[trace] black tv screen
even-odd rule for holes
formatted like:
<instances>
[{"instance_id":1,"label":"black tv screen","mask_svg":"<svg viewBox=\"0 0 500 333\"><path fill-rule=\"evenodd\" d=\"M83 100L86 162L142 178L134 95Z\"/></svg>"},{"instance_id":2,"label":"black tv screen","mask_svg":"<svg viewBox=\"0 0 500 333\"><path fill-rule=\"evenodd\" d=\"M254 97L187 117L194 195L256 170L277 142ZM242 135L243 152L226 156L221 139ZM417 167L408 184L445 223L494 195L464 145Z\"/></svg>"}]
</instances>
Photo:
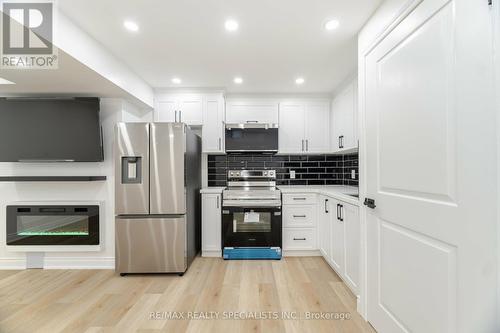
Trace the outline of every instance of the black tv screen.
<instances>
[{"instance_id":1,"label":"black tv screen","mask_svg":"<svg viewBox=\"0 0 500 333\"><path fill-rule=\"evenodd\" d=\"M0 162L45 162L58 161L97 162L103 160L103 153L100 122L99 121L99 98L38 99L20 98L0 98Z\"/></svg>"}]
</instances>

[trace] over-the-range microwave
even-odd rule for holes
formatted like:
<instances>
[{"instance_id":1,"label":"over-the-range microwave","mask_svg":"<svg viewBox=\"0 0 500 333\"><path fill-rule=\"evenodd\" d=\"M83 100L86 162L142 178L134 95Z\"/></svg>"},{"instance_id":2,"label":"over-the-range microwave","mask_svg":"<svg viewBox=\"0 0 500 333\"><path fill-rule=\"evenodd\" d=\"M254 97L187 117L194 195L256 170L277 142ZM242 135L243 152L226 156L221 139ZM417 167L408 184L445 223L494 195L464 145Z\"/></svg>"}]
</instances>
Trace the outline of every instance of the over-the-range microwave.
<instances>
[{"instance_id":1,"label":"over-the-range microwave","mask_svg":"<svg viewBox=\"0 0 500 333\"><path fill-rule=\"evenodd\" d=\"M268 153L274 153L278 152L278 128L277 124L247 123L245 124L226 124L225 135L225 149L227 153L253 152Z\"/></svg>"}]
</instances>

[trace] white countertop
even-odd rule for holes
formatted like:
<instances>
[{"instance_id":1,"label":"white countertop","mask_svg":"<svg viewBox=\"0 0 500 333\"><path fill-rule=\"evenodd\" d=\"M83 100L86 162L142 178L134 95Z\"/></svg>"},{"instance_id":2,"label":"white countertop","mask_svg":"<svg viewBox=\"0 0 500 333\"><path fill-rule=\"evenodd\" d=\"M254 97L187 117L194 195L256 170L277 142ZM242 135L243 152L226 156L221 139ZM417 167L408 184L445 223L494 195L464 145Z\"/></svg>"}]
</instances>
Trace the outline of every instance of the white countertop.
<instances>
[{"instance_id":1,"label":"white countertop","mask_svg":"<svg viewBox=\"0 0 500 333\"><path fill-rule=\"evenodd\" d=\"M354 197L349 194L359 194L359 190L358 187L351 186L335 185L305 185L301 186L295 185L290 185L288 186L277 186L283 194L290 193L314 193L333 197L339 200L359 206L359 198Z\"/></svg>"},{"instance_id":2,"label":"white countertop","mask_svg":"<svg viewBox=\"0 0 500 333\"><path fill-rule=\"evenodd\" d=\"M221 194L225 188L226 187L205 187L200 190L200 193L205 194Z\"/></svg>"},{"instance_id":3,"label":"white countertop","mask_svg":"<svg viewBox=\"0 0 500 333\"><path fill-rule=\"evenodd\" d=\"M353 186L331 185L324 185L326 186L318 185L291 185L287 186L277 186L281 191L283 193L313 193L330 196L342 201L353 204L359 206L359 199L355 197L350 196L349 194L358 194L359 188ZM221 194L226 187L205 187L200 190L200 193L205 194Z\"/></svg>"}]
</instances>

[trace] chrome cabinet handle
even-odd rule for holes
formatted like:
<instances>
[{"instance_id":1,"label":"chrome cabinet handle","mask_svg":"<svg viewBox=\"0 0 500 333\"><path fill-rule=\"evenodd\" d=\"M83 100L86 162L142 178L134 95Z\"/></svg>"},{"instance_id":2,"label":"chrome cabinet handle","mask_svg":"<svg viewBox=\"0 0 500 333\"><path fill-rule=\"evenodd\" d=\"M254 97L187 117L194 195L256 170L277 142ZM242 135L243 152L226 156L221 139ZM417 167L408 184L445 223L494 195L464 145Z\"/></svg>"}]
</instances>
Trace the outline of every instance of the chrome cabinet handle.
<instances>
[{"instance_id":1,"label":"chrome cabinet handle","mask_svg":"<svg viewBox=\"0 0 500 333\"><path fill-rule=\"evenodd\" d=\"M219 208L219 196L217 196L217 208Z\"/></svg>"},{"instance_id":2,"label":"chrome cabinet handle","mask_svg":"<svg viewBox=\"0 0 500 333\"><path fill-rule=\"evenodd\" d=\"M294 218L306 218L306 215L293 215Z\"/></svg>"},{"instance_id":3,"label":"chrome cabinet handle","mask_svg":"<svg viewBox=\"0 0 500 333\"><path fill-rule=\"evenodd\" d=\"M301 140L302 144L302 151L304 151L304 140L303 139Z\"/></svg>"},{"instance_id":4,"label":"chrome cabinet handle","mask_svg":"<svg viewBox=\"0 0 500 333\"><path fill-rule=\"evenodd\" d=\"M179 110L179 122L182 122L182 112L183 111Z\"/></svg>"},{"instance_id":5,"label":"chrome cabinet handle","mask_svg":"<svg viewBox=\"0 0 500 333\"><path fill-rule=\"evenodd\" d=\"M177 110L174 110L174 122L177 122Z\"/></svg>"},{"instance_id":6,"label":"chrome cabinet handle","mask_svg":"<svg viewBox=\"0 0 500 333\"><path fill-rule=\"evenodd\" d=\"M258 123L258 121L246 121L246 123Z\"/></svg>"},{"instance_id":7,"label":"chrome cabinet handle","mask_svg":"<svg viewBox=\"0 0 500 333\"><path fill-rule=\"evenodd\" d=\"M293 238L293 240L297 240L304 241L307 239L305 238Z\"/></svg>"},{"instance_id":8,"label":"chrome cabinet handle","mask_svg":"<svg viewBox=\"0 0 500 333\"><path fill-rule=\"evenodd\" d=\"M325 213L329 213L327 206L328 202L328 199L325 199L324 205Z\"/></svg>"},{"instance_id":9,"label":"chrome cabinet handle","mask_svg":"<svg viewBox=\"0 0 500 333\"><path fill-rule=\"evenodd\" d=\"M219 148L217 149L221 150L221 138L219 138L218 141L218 146Z\"/></svg>"},{"instance_id":10,"label":"chrome cabinet handle","mask_svg":"<svg viewBox=\"0 0 500 333\"><path fill-rule=\"evenodd\" d=\"M293 200L306 200L306 198L300 197L294 197Z\"/></svg>"},{"instance_id":11,"label":"chrome cabinet handle","mask_svg":"<svg viewBox=\"0 0 500 333\"><path fill-rule=\"evenodd\" d=\"M306 141L306 151L309 151L308 146L308 138Z\"/></svg>"}]
</instances>

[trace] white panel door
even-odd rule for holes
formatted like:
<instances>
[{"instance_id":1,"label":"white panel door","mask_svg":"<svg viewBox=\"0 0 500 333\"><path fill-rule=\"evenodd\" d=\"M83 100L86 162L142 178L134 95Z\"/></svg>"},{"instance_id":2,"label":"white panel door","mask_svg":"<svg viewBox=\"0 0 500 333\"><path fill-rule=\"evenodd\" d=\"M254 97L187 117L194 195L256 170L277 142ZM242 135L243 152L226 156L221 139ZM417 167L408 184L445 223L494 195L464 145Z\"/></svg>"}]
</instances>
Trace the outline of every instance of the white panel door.
<instances>
[{"instance_id":1,"label":"white panel door","mask_svg":"<svg viewBox=\"0 0 500 333\"><path fill-rule=\"evenodd\" d=\"M345 258L345 245L344 226L344 222L342 216L341 208L341 204L336 200L332 200L332 211L333 215L331 221L332 219L331 238L331 262L336 270L341 275L343 274Z\"/></svg>"},{"instance_id":2,"label":"white panel door","mask_svg":"<svg viewBox=\"0 0 500 333\"><path fill-rule=\"evenodd\" d=\"M279 110L279 153L301 153L305 151L304 125L305 121L305 107L303 103L288 103L280 103Z\"/></svg>"},{"instance_id":3,"label":"white panel door","mask_svg":"<svg viewBox=\"0 0 500 333\"><path fill-rule=\"evenodd\" d=\"M328 102L308 102L306 105L305 116L306 114L305 129L305 137L306 141L305 148L306 152L311 153L326 153L330 151L330 106Z\"/></svg>"},{"instance_id":4,"label":"white panel door","mask_svg":"<svg viewBox=\"0 0 500 333\"><path fill-rule=\"evenodd\" d=\"M332 204L332 200L325 196L319 196L319 208L318 221L319 233L319 247L323 257L329 261L331 256L331 236L332 214L331 210Z\"/></svg>"},{"instance_id":5,"label":"white panel door","mask_svg":"<svg viewBox=\"0 0 500 333\"><path fill-rule=\"evenodd\" d=\"M357 294L359 289L360 254L361 245L360 232L359 208L353 205L342 203L342 214L344 221L345 247L345 265L344 274L346 281Z\"/></svg>"},{"instance_id":6,"label":"white panel door","mask_svg":"<svg viewBox=\"0 0 500 333\"><path fill-rule=\"evenodd\" d=\"M498 332L493 326L497 314L495 304L495 279L496 170L496 120L493 103L492 76L491 21L487 1L465 0L423 0L386 36L365 57L366 72L359 76L366 79L365 88L367 197L375 199L377 207L367 212L368 254L368 319L379 332Z\"/></svg>"},{"instance_id":7,"label":"white panel door","mask_svg":"<svg viewBox=\"0 0 500 333\"><path fill-rule=\"evenodd\" d=\"M224 122L224 101L222 95L209 95L205 97L203 115L202 144L204 153L224 153L224 137L225 133Z\"/></svg>"},{"instance_id":8,"label":"white panel door","mask_svg":"<svg viewBox=\"0 0 500 333\"><path fill-rule=\"evenodd\" d=\"M175 122L177 114L177 100L173 99L161 99L156 103L155 118L155 122Z\"/></svg>"},{"instance_id":9,"label":"white panel door","mask_svg":"<svg viewBox=\"0 0 500 333\"><path fill-rule=\"evenodd\" d=\"M202 252L206 252L221 251L221 194L202 194Z\"/></svg>"},{"instance_id":10,"label":"white panel door","mask_svg":"<svg viewBox=\"0 0 500 333\"><path fill-rule=\"evenodd\" d=\"M179 96L178 101L178 106L179 112L177 121L185 123L189 125L203 125L203 99L202 95L194 95L183 95Z\"/></svg>"}]
</instances>

